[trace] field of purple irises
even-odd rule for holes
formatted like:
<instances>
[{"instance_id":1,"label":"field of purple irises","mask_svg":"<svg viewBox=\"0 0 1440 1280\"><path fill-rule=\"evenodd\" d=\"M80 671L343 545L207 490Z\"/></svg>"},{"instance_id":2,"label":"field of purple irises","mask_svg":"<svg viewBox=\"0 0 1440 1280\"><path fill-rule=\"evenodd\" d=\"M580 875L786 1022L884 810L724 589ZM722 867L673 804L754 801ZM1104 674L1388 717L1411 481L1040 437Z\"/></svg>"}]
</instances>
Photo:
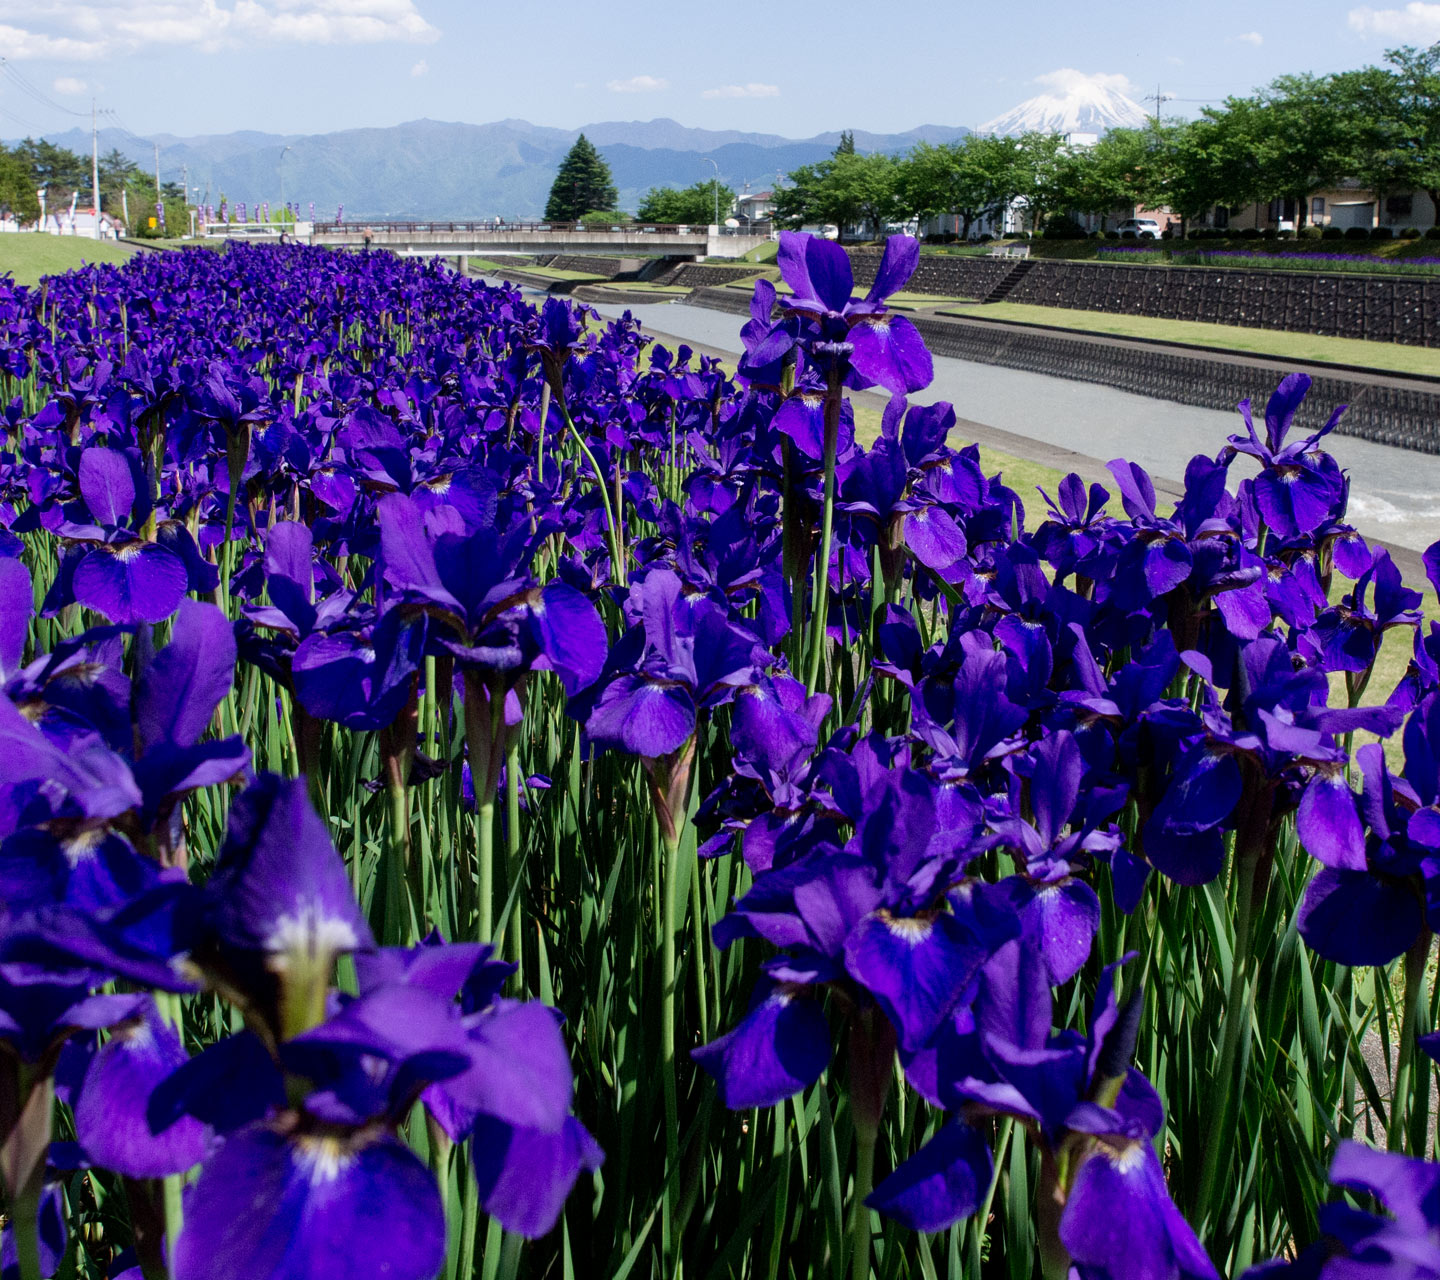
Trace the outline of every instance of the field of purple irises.
<instances>
[{"instance_id":1,"label":"field of purple irises","mask_svg":"<svg viewBox=\"0 0 1440 1280\"><path fill-rule=\"evenodd\" d=\"M1388 557L1346 525L1347 480L1316 436L1288 431L1309 380L1296 374L1186 471L1184 499L1163 514L1144 470L1117 459L1112 492L1068 476L1051 495L1018 494L950 439L951 406L909 404L933 373L919 333L885 304L914 271L919 246L897 236L863 299L838 245L787 232L778 257L790 296L759 281L737 374L558 298L540 306L427 263L290 246L157 255L0 290L0 1029L0 1186L6 1206L3 1276L247 1280L678 1276L1164 1280L1253 1274L1412 1280L1440 1277L1440 1165L1435 1164L1433 931L1440 922L1440 635ZM892 396L878 440L858 442L846 390L875 387ZM1398 688L1366 691L1382 642L1414 650ZM1365 1038L1380 1039L1394 1070L1373 1074Z\"/></svg>"}]
</instances>

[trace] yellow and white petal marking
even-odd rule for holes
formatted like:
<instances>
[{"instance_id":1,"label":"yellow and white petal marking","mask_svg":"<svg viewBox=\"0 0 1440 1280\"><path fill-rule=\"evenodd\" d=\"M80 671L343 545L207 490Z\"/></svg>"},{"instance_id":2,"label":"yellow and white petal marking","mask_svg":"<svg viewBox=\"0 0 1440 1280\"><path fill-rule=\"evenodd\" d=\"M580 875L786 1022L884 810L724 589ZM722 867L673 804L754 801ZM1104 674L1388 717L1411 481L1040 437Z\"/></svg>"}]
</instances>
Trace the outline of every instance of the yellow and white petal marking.
<instances>
[{"instance_id":1,"label":"yellow and white petal marking","mask_svg":"<svg viewBox=\"0 0 1440 1280\"><path fill-rule=\"evenodd\" d=\"M355 949L359 941L351 922L329 915L319 901L312 900L299 902L295 910L278 917L265 941L265 949L270 953L269 968L282 974L296 964L311 961L318 957L338 955Z\"/></svg>"}]
</instances>

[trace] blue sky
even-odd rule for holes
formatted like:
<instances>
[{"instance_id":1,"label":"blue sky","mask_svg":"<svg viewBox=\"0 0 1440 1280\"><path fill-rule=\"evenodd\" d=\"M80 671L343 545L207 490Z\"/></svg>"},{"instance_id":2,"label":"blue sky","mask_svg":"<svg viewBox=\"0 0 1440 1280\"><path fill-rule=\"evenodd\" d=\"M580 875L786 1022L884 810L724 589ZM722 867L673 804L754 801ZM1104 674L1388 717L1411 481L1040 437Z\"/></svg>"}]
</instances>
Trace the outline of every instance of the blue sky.
<instances>
[{"instance_id":1,"label":"blue sky","mask_svg":"<svg viewBox=\"0 0 1440 1280\"><path fill-rule=\"evenodd\" d=\"M1206 0L1202 6L1143 0L1114 21L1085 0L1026 0L1010 5L914 0L905 6L854 0L750 0L497 3L492 0L0 0L0 53L22 78L0 74L0 136L56 131L87 122L91 95L131 132L189 135L247 129L302 133L391 124L420 117L480 123L514 116L553 126L668 116L688 125L763 131L798 137L846 127L893 133L924 123L975 125L1042 91L1044 80L1063 70L1124 79L1136 98L1159 89L1176 97L1165 110L1180 115L1288 72L1340 70L1379 60L1387 46L1440 42L1440 3L1394 0L1263 4L1250 0Z\"/></svg>"}]
</instances>

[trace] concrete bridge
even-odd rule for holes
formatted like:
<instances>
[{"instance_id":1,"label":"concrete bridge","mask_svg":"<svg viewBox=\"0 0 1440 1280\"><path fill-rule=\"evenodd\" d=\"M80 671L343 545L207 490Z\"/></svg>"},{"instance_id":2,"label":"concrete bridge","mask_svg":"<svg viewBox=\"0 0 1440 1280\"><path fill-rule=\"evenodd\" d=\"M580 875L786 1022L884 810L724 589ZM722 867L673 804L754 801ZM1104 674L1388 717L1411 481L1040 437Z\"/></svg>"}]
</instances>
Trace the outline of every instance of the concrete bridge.
<instances>
[{"instance_id":1,"label":"concrete bridge","mask_svg":"<svg viewBox=\"0 0 1440 1280\"><path fill-rule=\"evenodd\" d=\"M478 256L549 253L612 255L627 258L687 257L737 258L768 240L767 236L732 231L726 227L673 224L632 224L604 226L559 223L451 222L376 222L316 223L310 228L309 243L339 248L384 249L405 255Z\"/></svg>"}]
</instances>

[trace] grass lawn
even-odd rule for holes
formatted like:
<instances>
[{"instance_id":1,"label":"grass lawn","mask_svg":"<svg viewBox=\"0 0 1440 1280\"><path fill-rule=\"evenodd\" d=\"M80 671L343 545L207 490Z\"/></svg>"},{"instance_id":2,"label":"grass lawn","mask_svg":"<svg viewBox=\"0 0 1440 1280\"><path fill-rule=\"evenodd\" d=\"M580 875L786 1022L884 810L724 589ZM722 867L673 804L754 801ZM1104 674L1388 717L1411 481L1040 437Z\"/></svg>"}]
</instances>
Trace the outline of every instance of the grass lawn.
<instances>
[{"instance_id":1,"label":"grass lawn","mask_svg":"<svg viewBox=\"0 0 1440 1280\"><path fill-rule=\"evenodd\" d=\"M949 314L1028 322L1105 335L1153 339L1190 345L1214 346L1241 353L1315 362L1351 364L1380 370L1440 376L1440 352L1427 348L1188 321L1167 320L1004 302L947 308Z\"/></svg>"},{"instance_id":2,"label":"grass lawn","mask_svg":"<svg viewBox=\"0 0 1440 1280\"><path fill-rule=\"evenodd\" d=\"M65 272L87 264L124 262L138 250L132 245L110 241L97 241L83 237L57 236L44 233L15 233L0 235L0 273L11 273L18 284L35 286L43 276Z\"/></svg>"}]
</instances>

